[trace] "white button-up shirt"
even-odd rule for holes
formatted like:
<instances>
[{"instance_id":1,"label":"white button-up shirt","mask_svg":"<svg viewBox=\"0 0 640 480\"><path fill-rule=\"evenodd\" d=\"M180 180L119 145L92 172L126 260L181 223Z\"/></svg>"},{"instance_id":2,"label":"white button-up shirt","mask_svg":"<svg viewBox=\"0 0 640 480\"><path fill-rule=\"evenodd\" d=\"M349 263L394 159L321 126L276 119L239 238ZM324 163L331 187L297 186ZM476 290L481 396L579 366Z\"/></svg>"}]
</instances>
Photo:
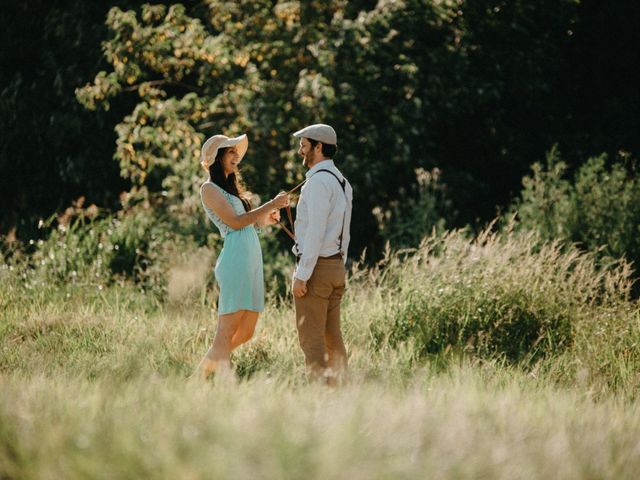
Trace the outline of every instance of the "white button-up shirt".
<instances>
[{"instance_id":1,"label":"white button-up shirt","mask_svg":"<svg viewBox=\"0 0 640 480\"><path fill-rule=\"evenodd\" d=\"M295 231L297 242L293 249L294 254L300 258L294 276L298 279L306 281L311 277L319 256L326 257L341 253L345 263L350 239L350 226L353 194L352 187L337 168L332 160L323 160L312 167L306 174L307 181L302 188L300 197L296 209ZM331 173L317 171L325 169L332 172L342 181L346 181L344 193L340 183ZM340 235L342 231L342 248L340 253Z\"/></svg>"}]
</instances>

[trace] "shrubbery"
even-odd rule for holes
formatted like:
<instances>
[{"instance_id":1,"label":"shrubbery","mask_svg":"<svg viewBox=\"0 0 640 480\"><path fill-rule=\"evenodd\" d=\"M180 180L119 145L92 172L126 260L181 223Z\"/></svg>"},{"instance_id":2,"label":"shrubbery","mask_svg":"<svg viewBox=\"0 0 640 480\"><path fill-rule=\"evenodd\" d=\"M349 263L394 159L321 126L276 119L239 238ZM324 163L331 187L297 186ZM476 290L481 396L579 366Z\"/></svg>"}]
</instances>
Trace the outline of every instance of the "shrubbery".
<instances>
[{"instance_id":1,"label":"shrubbery","mask_svg":"<svg viewBox=\"0 0 640 480\"><path fill-rule=\"evenodd\" d=\"M186 256L193 254L202 246L197 243L193 235L186 234L184 227L174 220L150 209L138 209L125 213L121 211L119 215L103 214L94 218L89 217L80 209L74 216L63 223L53 217L43 225L48 234L45 238L32 242L22 250L7 252L5 260L20 273L26 288L35 288L43 284L58 285L75 284L102 288L114 283L128 281L160 297L166 292L168 274L171 267L185 260ZM211 242L217 242L217 236L211 233Z\"/></svg>"},{"instance_id":2,"label":"shrubbery","mask_svg":"<svg viewBox=\"0 0 640 480\"><path fill-rule=\"evenodd\" d=\"M163 208L149 208L140 204L114 214L75 207L68 209L66 215L51 218L41 224L43 238L10 248L5 244L2 258L7 269L19 274L19 282L28 289L38 288L45 284L61 287L71 285L101 289L116 283L129 284L144 291L161 301L181 299L189 292L202 298L216 288L213 273L215 258L222 247L222 240L216 229L202 213L194 218L167 213ZM268 228L259 233L264 250L266 287L271 297L286 295L294 256L283 248L274 229ZM209 301L215 303L215 297Z\"/></svg>"},{"instance_id":3,"label":"shrubbery","mask_svg":"<svg viewBox=\"0 0 640 480\"><path fill-rule=\"evenodd\" d=\"M408 248L413 248L420 244L421 240L433 232L443 232L448 223L455 217L451 201L447 194L447 190L440 177L441 173L438 168L428 171L419 167L416 171L416 186L413 192L401 191L398 199L391 201L388 210L377 207L372 211L376 218L381 238L395 249Z\"/></svg>"},{"instance_id":4,"label":"shrubbery","mask_svg":"<svg viewBox=\"0 0 640 480\"><path fill-rule=\"evenodd\" d=\"M570 177L567 164L561 160L558 150L554 147L548 155L546 167L539 163L533 165L532 174L523 180L524 189L512 208L512 212L517 213L516 228L537 231L542 242L557 239L575 243L582 248L592 252L605 261L625 257L637 267L640 263L640 182L636 175L635 166L624 160L619 160L609 164L605 155L591 158Z\"/></svg>"},{"instance_id":5,"label":"shrubbery","mask_svg":"<svg viewBox=\"0 0 640 480\"><path fill-rule=\"evenodd\" d=\"M414 347L417 358L452 351L483 358L499 358L512 362L524 361L530 365L544 358L555 357L575 347L576 338L595 325L607 325L607 329L616 328L612 326L611 311L627 305L631 286L629 265L622 262L599 267L593 254L582 253L573 247L563 247L559 242L543 243L533 234L485 232L473 240L460 230L429 238L412 254L391 256L372 285L378 290L379 305L370 324L372 344L375 350L408 342ZM628 315L624 314L615 321L621 322L620 328L625 329Z\"/></svg>"}]
</instances>

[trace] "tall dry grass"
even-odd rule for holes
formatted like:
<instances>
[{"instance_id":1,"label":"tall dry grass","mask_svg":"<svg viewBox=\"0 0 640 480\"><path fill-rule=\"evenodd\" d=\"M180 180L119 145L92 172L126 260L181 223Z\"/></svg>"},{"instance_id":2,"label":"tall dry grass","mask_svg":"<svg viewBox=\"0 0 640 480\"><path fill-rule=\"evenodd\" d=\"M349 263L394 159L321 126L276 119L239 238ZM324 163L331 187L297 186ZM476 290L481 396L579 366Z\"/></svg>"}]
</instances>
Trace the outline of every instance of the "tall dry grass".
<instances>
[{"instance_id":1,"label":"tall dry grass","mask_svg":"<svg viewBox=\"0 0 640 480\"><path fill-rule=\"evenodd\" d=\"M417 250L392 253L374 269L353 265L343 309L344 329L350 357L350 383L337 391L306 383L290 304L271 297L254 339L233 354L238 379L195 384L186 380L214 336L214 293L201 270L188 268L190 256L167 273L173 293L162 300L122 281L100 286L81 282L33 284L37 276L6 263L0 269L0 478L577 478L634 478L640 467L640 413L637 402L640 328L638 303L629 297L630 269L623 261L602 267L590 256L552 242L542 246L531 236L513 233L497 235L489 230L474 240L459 230L426 239Z\"/></svg>"}]
</instances>

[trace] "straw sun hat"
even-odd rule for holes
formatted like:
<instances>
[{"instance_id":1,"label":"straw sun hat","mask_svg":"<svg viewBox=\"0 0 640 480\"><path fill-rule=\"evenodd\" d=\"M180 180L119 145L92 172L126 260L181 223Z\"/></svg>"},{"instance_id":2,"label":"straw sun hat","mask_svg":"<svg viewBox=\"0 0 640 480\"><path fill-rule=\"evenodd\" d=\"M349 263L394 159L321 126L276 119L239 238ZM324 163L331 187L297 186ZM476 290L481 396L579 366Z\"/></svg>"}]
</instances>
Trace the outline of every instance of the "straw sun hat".
<instances>
[{"instance_id":1,"label":"straw sun hat","mask_svg":"<svg viewBox=\"0 0 640 480\"><path fill-rule=\"evenodd\" d=\"M201 165L207 169L214 163L218 150L221 148L237 146L237 149L239 158L238 162L240 162L246 153L248 146L248 139L246 133L237 137L228 137L224 135L215 135L206 140L201 149Z\"/></svg>"}]
</instances>

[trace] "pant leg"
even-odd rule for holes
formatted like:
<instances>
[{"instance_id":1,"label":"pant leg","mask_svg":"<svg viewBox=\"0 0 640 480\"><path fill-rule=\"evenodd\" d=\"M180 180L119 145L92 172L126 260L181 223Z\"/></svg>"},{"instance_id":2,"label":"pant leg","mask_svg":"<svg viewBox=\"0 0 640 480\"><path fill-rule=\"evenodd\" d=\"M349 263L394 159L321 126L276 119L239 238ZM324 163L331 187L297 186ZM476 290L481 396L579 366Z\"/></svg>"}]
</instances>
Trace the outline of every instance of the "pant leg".
<instances>
[{"instance_id":1,"label":"pant leg","mask_svg":"<svg viewBox=\"0 0 640 480\"><path fill-rule=\"evenodd\" d=\"M330 294L332 289L330 281L323 266L319 263L307 283L307 293L302 298L294 297L296 313L296 324L300 346L303 351L308 372L312 379L320 379L324 374L328 362L325 340L325 333Z\"/></svg>"},{"instance_id":2,"label":"pant leg","mask_svg":"<svg viewBox=\"0 0 640 480\"><path fill-rule=\"evenodd\" d=\"M339 260L331 265L332 289L329 300L325 333L325 341L328 357L329 375L338 380L346 371L347 367L347 354L341 331L340 306L341 300L344 294L346 273L342 261Z\"/></svg>"}]
</instances>

